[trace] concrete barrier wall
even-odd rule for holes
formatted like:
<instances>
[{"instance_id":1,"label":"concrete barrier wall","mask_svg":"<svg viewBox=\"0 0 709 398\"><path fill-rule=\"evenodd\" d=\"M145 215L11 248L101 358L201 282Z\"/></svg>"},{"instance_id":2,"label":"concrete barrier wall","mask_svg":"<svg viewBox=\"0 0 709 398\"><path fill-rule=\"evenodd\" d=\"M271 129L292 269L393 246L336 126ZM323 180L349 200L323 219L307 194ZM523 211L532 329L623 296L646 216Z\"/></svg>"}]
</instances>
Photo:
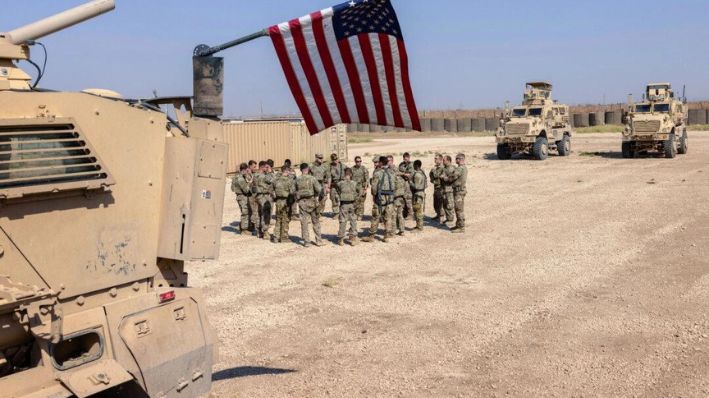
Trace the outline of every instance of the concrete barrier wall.
<instances>
[{"instance_id":1,"label":"concrete barrier wall","mask_svg":"<svg viewBox=\"0 0 709 398\"><path fill-rule=\"evenodd\" d=\"M500 122L499 118L495 117L491 118L486 118L485 121L485 131L495 131L499 128Z\"/></svg>"},{"instance_id":2,"label":"concrete barrier wall","mask_svg":"<svg viewBox=\"0 0 709 398\"><path fill-rule=\"evenodd\" d=\"M457 125L457 119L445 119L444 124L444 130L448 132L454 132L452 133L458 132Z\"/></svg>"},{"instance_id":3,"label":"concrete barrier wall","mask_svg":"<svg viewBox=\"0 0 709 398\"><path fill-rule=\"evenodd\" d=\"M688 125L700 125L707 124L707 110L703 109L690 109L688 112Z\"/></svg>"},{"instance_id":4,"label":"concrete barrier wall","mask_svg":"<svg viewBox=\"0 0 709 398\"><path fill-rule=\"evenodd\" d=\"M431 126L431 119L429 118L421 118L420 120L422 133L423 132L430 132L432 131Z\"/></svg>"},{"instance_id":5,"label":"concrete barrier wall","mask_svg":"<svg viewBox=\"0 0 709 398\"><path fill-rule=\"evenodd\" d=\"M472 130L472 125L471 123L472 119L468 118L465 118L461 119L457 119L457 128L458 132L471 132Z\"/></svg>"},{"instance_id":6,"label":"concrete barrier wall","mask_svg":"<svg viewBox=\"0 0 709 398\"><path fill-rule=\"evenodd\" d=\"M589 113L589 125L592 126L600 126L605 125L605 113L603 112L591 112L593 113Z\"/></svg>"},{"instance_id":7,"label":"concrete barrier wall","mask_svg":"<svg viewBox=\"0 0 709 398\"><path fill-rule=\"evenodd\" d=\"M471 120L471 127L473 131L478 132L483 132L486 130L485 123L485 118L474 118L472 119Z\"/></svg>"},{"instance_id":8,"label":"concrete barrier wall","mask_svg":"<svg viewBox=\"0 0 709 398\"><path fill-rule=\"evenodd\" d=\"M445 128L444 119L438 118L432 118L431 121L431 131L436 132L441 132L445 131Z\"/></svg>"},{"instance_id":9,"label":"concrete barrier wall","mask_svg":"<svg viewBox=\"0 0 709 398\"><path fill-rule=\"evenodd\" d=\"M623 124L622 115L623 117L623 112L621 111L607 111L609 112L605 112L605 124L612 125L619 125Z\"/></svg>"},{"instance_id":10,"label":"concrete barrier wall","mask_svg":"<svg viewBox=\"0 0 709 398\"><path fill-rule=\"evenodd\" d=\"M574 127L589 127L589 114L587 113L575 113L577 114L573 114L573 123Z\"/></svg>"}]
</instances>

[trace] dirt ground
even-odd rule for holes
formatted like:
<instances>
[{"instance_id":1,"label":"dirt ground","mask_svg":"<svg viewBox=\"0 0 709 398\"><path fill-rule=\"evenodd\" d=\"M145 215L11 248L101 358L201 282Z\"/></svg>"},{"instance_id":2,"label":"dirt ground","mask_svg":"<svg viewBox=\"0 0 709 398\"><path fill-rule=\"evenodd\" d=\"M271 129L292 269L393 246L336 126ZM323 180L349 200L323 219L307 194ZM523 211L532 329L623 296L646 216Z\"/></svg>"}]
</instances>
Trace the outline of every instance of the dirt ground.
<instances>
[{"instance_id":1,"label":"dirt ground","mask_svg":"<svg viewBox=\"0 0 709 398\"><path fill-rule=\"evenodd\" d=\"M709 397L709 133L690 133L690 153L671 160L657 157L622 159L618 134L587 134L575 136L570 158L550 157L545 163L522 158L505 161L496 160L493 137L386 139L351 146L349 155L422 151L425 170L430 169L433 151L466 152L469 160L469 192L466 202L467 234L457 235L431 223L422 234L410 233L387 244L380 242L342 247L330 243L325 247L299 247L300 224L290 224L294 243L277 245L234 233L239 211L231 194L226 201L220 261L189 264L192 285L204 287L212 323L219 336L220 359L215 368L213 397L352 396L586 396ZM323 232L330 241L335 240L337 222L326 217ZM432 214L430 191L427 215Z\"/></svg>"}]
</instances>

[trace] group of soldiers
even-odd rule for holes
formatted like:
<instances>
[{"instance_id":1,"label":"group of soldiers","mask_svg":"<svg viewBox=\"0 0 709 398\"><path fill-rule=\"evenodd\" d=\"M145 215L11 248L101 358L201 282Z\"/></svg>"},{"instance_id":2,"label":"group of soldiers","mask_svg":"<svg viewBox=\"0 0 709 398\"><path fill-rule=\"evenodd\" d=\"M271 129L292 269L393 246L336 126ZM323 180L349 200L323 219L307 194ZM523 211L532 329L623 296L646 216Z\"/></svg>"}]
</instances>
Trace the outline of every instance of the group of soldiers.
<instances>
[{"instance_id":1,"label":"group of soldiers","mask_svg":"<svg viewBox=\"0 0 709 398\"><path fill-rule=\"evenodd\" d=\"M423 231L426 193L429 182L434 186L433 205L436 215L434 220L442 225L455 224L451 229L454 233L465 233L464 203L466 192L467 171L464 154L457 154L454 166L452 156L436 154L434 167L426 176L420 160L412 161L409 153L404 153L402 162L396 167L393 156L377 156L372 159L373 169L371 175L360 156L355 157L355 166L348 167L338 159L337 154L331 154L329 164L324 163L322 154L317 154L313 163L304 163L299 166L300 175L296 175L290 160L286 160L277 173L272 160L242 163L239 172L232 180L232 190L235 194L241 212L240 227L242 235L251 232L261 238L280 243L289 241L289 225L292 220L300 219L303 244L306 248L313 244L323 246L319 217L324 213L327 197L331 200L333 217L337 216L339 220L338 245L344 245L346 238L351 246L358 243L358 221L362 220L368 191L372 194L373 201L370 226L361 241L372 242L378 232L380 223L384 224L383 242L387 242L396 235L402 236L406 233L405 220L413 218L416 222L414 231ZM275 225L272 235L269 231L275 207ZM310 239L311 227L314 233L314 243Z\"/></svg>"}]
</instances>

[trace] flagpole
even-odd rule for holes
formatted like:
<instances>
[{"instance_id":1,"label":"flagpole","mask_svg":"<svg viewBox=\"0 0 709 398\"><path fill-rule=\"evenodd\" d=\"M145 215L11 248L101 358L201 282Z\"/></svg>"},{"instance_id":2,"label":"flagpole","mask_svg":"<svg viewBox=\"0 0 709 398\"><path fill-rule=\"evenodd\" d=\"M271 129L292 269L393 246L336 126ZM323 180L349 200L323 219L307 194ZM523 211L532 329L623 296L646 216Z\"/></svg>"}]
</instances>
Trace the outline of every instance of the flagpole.
<instances>
[{"instance_id":1,"label":"flagpole","mask_svg":"<svg viewBox=\"0 0 709 398\"><path fill-rule=\"evenodd\" d=\"M201 57L205 57L210 56L216 53L232 47L246 43L261 37L269 36L267 28L262 30L225 43L215 46L210 47L210 46L203 44L197 46L194 50L194 56Z\"/></svg>"}]
</instances>

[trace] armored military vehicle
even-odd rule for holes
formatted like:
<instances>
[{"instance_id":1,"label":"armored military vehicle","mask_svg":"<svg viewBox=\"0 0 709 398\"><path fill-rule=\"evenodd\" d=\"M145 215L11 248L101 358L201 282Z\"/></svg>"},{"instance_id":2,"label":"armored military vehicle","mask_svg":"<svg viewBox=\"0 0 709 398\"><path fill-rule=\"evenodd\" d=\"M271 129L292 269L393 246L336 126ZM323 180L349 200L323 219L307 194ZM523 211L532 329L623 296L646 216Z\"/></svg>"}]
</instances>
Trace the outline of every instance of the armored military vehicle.
<instances>
[{"instance_id":1,"label":"armored military vehicle","mask_svg":"<svg viewBox=\"0 0 709 398\"><path fill-rule=\"evenodd\" d=\"M570 155L572 130L569 120L569 107L558 103L551 98L552 84L545 82L529 82L526 86L522 104L506 112L496 136L498 159L510 159L514 153L522 152L530 154L539 160L545 160L550 150L556 150L561 157Z\"/></svg>"},{"instance_id":2,"label":"armored military vehicle","mask_svg":"<svg viewBox=\"0 0 709 398\"><path fill-rule=\"evenodd\" d=\"M647 85L643 101L638 103L630 103L626 126L623 132L622 145L622 157L627 158L636 157L640 152L657 150L668 158L674 158L677 153L686 155L688 148L688 140L686 128L687 112L686 105L683 100L676 98L670 83L652 83Z\"/></svg>"},{"instance_id":3,"label":"armored military vehicle","mask_svg":"<svg viewBox=\"0 0 709 398\"><path fill-rule=\"evenodd\" d=\"M192 114L189 98L156 99L151 101L123 99L116 91L92 89L81 92L58 92L38 88L18 61L36 60L30 53L38 38L114 9L114 0L97 0L0 35L0 397L84 397L99 394L132 397L198 397L210 392L216 338L209 325L200 291L189 287L184 262L218 257L225 181L227 146L221 142L219 121L212 119L201 119ZM159 107L173 105L177 117L168 117Z\"/></svg>"}]
</instances>

